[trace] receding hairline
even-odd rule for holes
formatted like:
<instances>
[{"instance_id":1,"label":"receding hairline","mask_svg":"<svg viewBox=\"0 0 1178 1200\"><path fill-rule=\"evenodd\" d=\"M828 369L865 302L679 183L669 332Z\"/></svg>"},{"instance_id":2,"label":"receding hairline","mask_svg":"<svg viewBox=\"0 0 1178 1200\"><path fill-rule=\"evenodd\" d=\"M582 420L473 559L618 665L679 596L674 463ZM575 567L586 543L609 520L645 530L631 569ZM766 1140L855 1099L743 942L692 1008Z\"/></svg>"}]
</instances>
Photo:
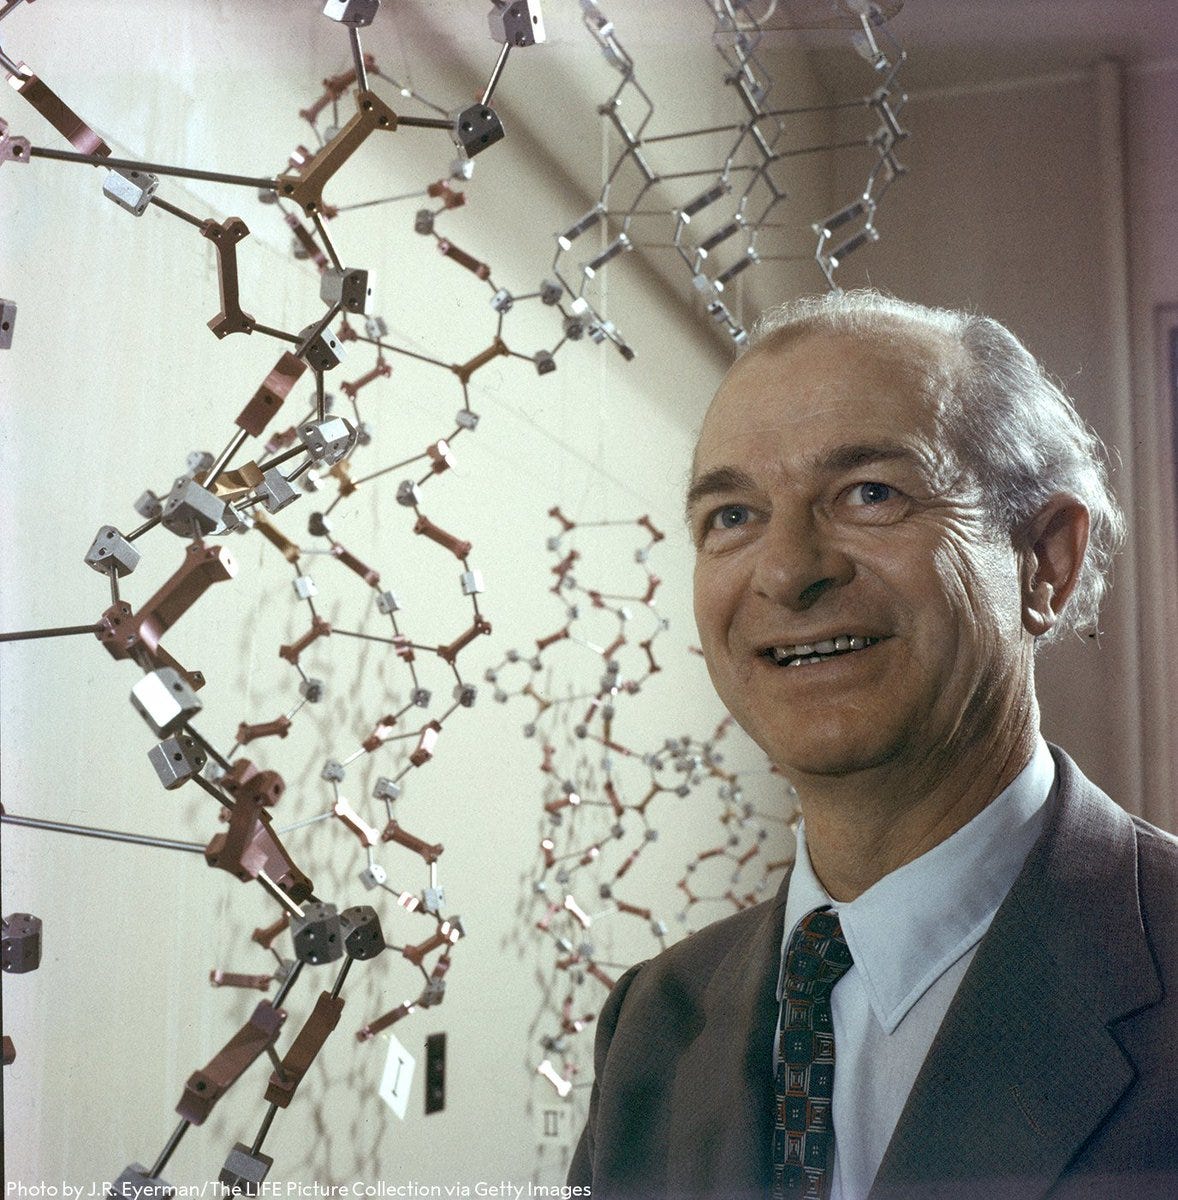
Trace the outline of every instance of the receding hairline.
<instances>
[{"instance_id":1,"label":"receding hairline","mask_svg":"<svg viewBox=\"0 0 1178 1200\"><path fill-rule=\"evenodd\" d=\"M724 375L707 407L693 446L689 484L698 476L698 450L707 421L728 381L739 375L745 364L776 354L788 354L810 341L845 342L875 350L880 361L901 360L911 366L914 356L903 354L903 343L916 347L925 366L924 375L930 389L960 405L961 387L972 366L972 358L958 333L936 323L888 311L869 313L870 319L853 328L841 328L822 320L804 320L768 331L746 349Z\"/></svg>"}]
</instances>

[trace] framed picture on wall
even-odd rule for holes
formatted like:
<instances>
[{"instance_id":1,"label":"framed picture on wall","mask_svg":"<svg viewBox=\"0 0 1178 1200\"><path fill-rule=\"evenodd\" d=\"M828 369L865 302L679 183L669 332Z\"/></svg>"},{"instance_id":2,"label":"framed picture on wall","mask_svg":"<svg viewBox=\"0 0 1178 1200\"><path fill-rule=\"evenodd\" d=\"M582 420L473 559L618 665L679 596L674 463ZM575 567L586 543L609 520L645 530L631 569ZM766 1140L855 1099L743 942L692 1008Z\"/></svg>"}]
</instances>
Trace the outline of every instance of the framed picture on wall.
<instances>
[{"instance_id":1,"label":"framed picture on wall","mask_svg":"<svg viewBox=\"0 0 1178 1200\"><path fill-rule=\"evenodd\" d=\"M1155 327L1160 396L1168 399L1169 433L1171 448L1171 467L1175 504L1178 505L1178 303L1157 306L1155 310Z\"/></svg>"}]
</instances>

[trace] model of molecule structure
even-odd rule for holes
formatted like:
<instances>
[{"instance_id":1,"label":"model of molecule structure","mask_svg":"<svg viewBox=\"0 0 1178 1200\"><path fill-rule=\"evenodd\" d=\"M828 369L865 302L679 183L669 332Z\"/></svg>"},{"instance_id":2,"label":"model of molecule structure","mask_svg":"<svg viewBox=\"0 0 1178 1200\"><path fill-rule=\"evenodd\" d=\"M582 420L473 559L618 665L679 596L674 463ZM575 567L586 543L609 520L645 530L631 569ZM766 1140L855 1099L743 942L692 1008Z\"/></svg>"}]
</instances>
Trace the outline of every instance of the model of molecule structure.
<instances>
[{"instance_id":1,"label":"model of molecule structure","mask_svg":"<svg viewBox=\"0 0 1178 1200\"><path fill-rule=\"evenodd\" d=\"M905 54L887 29L886 18L901 6L864 0L831 0L823 4L789 2L754 3L749 0L703 0L715 22L713 40L723 68L723 82L738 95L743 116L737 121L692 128L671 123L641 81L639 69L598 0L581 0L585 25L620 78L598 110L616 134L617 149L596 204L558 235L553 274L573 297L577 314L589 314L625 356L632 352L616 326L599 316L595 302L599 277L607 264L635 248L673 252L709 313L739 345L747 339L744 325L726 302L726 294L740 274L756 264L783 257L763 244L782 226L792 164L800 155L863 151L869 160L864 188L851 202L812 226L818 239L815 258L828 287L835 288L835 272L850 254L878 238L876 210L888 188L905 170L895 153L908 134L897 118L907 98L896 85ZM875 85L865 97L819 105L783 106L762 57L762 43L769 28L846 27L850 43L874 73ZM794 130L799 118L858 109L870 115L871 126L865 135L798 145ZM607 245L574 268L574 241L604 225L610 233ZM716 164L709 169L698 164L708 158Z\"/></svg>"},{"instance_id":2,"label":"model of molecule structure","mask_svg":"<svg viewBox=\"0 0 1178 1200\"><path fill-rule=\"evenodd\" d=\"M546 1083L537 1103L538 1142L559 1140L580 1124L571 1105L561 1104L592 1080L592 1023L620 971L702 924L763 899L792 860L788 830L796 820L792 789L754 749L741 752L727 717L705 738L682 735L665 739L651 750L632 743L626 732L629 707L660 705L657 646L669 627L655 603L661 580L652 570L652 554L664 535L646 515L635 520L573 521L556 506L549 511L559 528L547 543L554 560L551 589L560 624L525 653L512 651L486 675L498 702L525 707L524 736L535 742L545 783L539 816L539 856L533 872L529 919L541 946L544 1002L533 1024L539 1062L531 1065ZM644 876L642 863L658 851L660 825L688 822L701 845L674 886L657 887L666 867Z\"/></svg>"},{"instance_id":3,"label":"model of molecule structure","mask_svg":"<svg viewBox=\"0 0 1178 1200\"><path fill-rule=\"evenodd\" d=\"M264 1069L260 1117L213 1149L224 1186L256 1192L274 1165L264 1146L273 1125L326 1058L322 1051L338 1026L363 1043L387 1043L393 1025L441 1003L466 925L444 883L444 850L418 793L452 726L475 708L492 625L475 546L445 501L479 425L480 372L510 363L531 379L550 375L576 342L626 344L585 288L618 251L595 255L575 274L559 252L553 275L518 286L449 237L456 212L473 203L472 159L505 138L492 102L511 52L545 40L537 0L490 0L489 29L498 54L477 99L448 107L429 99L363 49L361 33L382 17L379 0L326 0L322 12L352 65L306 87L297 130L254 176L122 157L34 69L0 49L11 93L0 121L0 166L30 190L93 184L94 198L138 234L157 221L216 266L217 292L200 316L217 342L273 344L274 356L236 392L194 377L201 425L185 431L193 451L125 481L127 514L98 513L76 556L100 577L70 596L87 621L0 633L5 644L51 638L96 639L127 676L130 703L148 728L142 748L160 788L179 803L201 840L156 836L154 809L131 829L111 828L95 788L79 821L43 820L33 795L6 797L5 825L119 843L208 864L237 915L256 899L267 915L200 968L234 1002L263 992L244 1022L228 1022L207 1062L179 1040L167 1051L182 1063L176 1115L159 1120L159 1149L111 1178L115 1196L166 1195L165 1171L183 1140L209 1120L231 1088L238 1098ZM632 949L610 931L630 924L645 947L761 895L782 856L750 791L745 773L725 759L728 731L663 738L652 751L627 744L623 709L658 672L657 580L644 566L661 532L645 517L639 589L590 590L580 578L573 540L594 528L560 519L554 592L565 616L527 655L501 665L494 688L504 698L520 672L546 785L532 924L553 953L540 1070L558 1092L585 1082L582 1030ZM378 311L370 248L350 244L350 213L392 204L406 241L437 248L432 270L395 283L448 288L478 300L428 342L394 333ZM638 875L655 850L661 813L705 786L720 800L671 903L653 901ZM245 190L252 225L273 224L300 264L285 320L270 294L251 293L241 266L258 250L245 216L227 214ZM373 198L348 195L349 168L362 149L396 134L420 186ZM251 660L206 679L184 638L201 621L246 627ZM42 921L16 911L3 920L3 971L30 973L42 962ZM731 3L739 94L760 97L743 5ZM700 265L725 239L685 250L691 218L720 208L675 201L681 247L719 295L726 281ZM6 47L15 46L23 21L61 19L52 6L0 0ZM593 662L593 683L570 690L544 673L570 649ZM226 188L217 217L203 216L175 180ZM889 145L858 212L869 228L880 186L899 172ZM421 391L444 406L412 421L389 411ZM13 344L17 302L0 300L0 351ZM714 188L732 198L744 167L730 154ZM768 224L747 199L735 221L750 238ZM606 49L618 44L585 0L586 25ZM868 7L862 34L878 50L879 9ZM630 169L646 151L629 144L613 174ZM747 179L767 180L779 161L776 150ZM5 1063L19 1053L21 1029L4 1036ZM545 333L516 336L524 310ZM598 202L595 221L616 216L612 194ZM607 637L583 632L597 617L615 625ZM350 518L367 505L381 536ZM227 615L225 592L254 590ZM34 144L50 128L71 148ZM363 971L368 994L344 1010ZM623 236L640 245L635 207ZM161 361L158 392L176 390ZM867 107L895 116L887 94ZM622 59L623 87L638 86ZM158 330L136 332L147 348Z\"/></svg>"},{"instance_id":4,"label":"model of molecule structure","mask_svg":"<svg viewBox=\"0 0 1178 1200\"><path fill-rule=\"evenodd\" d=\"M0 162L25 166L37 158L105 167L103 196L137 218L154 208L197 230L216 253L221 308L207 323L216 338L255 334L287 345L238 413L221 452L195 451L169 486L143 490L135 504L142 522L127 532L113 523L100 526L84 562L109 581L109 604L92 624L5 633L4 642L90 634L115 658L140 669L129 699L158 740L147 754L163 789L197 787L212 800L207 819L224 824L206 845L5 812L9 824L203 855L209 866L264 890L280 911L276 920L255 930L251 941L277 961L266 974L213 968L213 986L270 991L218 1053L189 1076L177 1107L180 1121L150 1166L132 1162L111 1184L115 1196L171 1195L161 1175L186 1132L205 1123L219 1101L259 1058L273 1066L258 1130L232 1147L218 1177L228 1188L256 1192L273 1163L262 1147L279 1110L287 1108L344 1013L343 987L353 964L392 951L419 973L420 982L403 1002L353 1027L362 1041L443 997L452 951L465 932L461 918L448 912L437 868L444 848L409 830L395 807L408 776L432 761L446 723L475 703L476 689L462 674L458 657L492 627L479 607L483 584L468 541L429 518L423 506L426 489L455 465L453 444L478 426L468 385L481 366L504 354L527 359L546 374L553 358L510 351L502 334L510 296L493 305L494 334L488 348L466 362L453 362L396 344L375 312L367 269L344 266L325 223L337 214L324 192L367 138L404 129L445 130L460 152L452 177L469 178L471 158L504 137L490 100L511 49L544 40L537 3L493 3L489 23L500 54L480 102L445 117L397 113L372 88L379 71L360 45L360 31L376 18L380 0L328 0L324 12L350 41L354 69L325 80L326 93L302 113L311 123L329 105L338 124L313 153L300 149L277 176L255 178L114 158L105 142L29 67L4 55L1 62L15 91L74 147L71 151L39 147L0 120ZM210 590L240 574L238 557L225 542L229 534L269 547L275 565L285 562L303 622L274 652L290 680L266 692L267 711L243 715L229 745L200 728L205 676L165 649L167 635ZM250 188L280 206L301 253L321 268L315 316L297 333L254 317L238 283L238 252L250 231L242 218L203 219L157 193L169 175ZM450 558L469 615L440 636L422 625L445 618L444 605L414 616L422 632L412 637L400 599L381 572L336 535L333 515L342 502L373 485L383 487L415 536ZM382 707L335 712L319 728L329 741L319 769L323 797L301 796L302 811L284 827L274 819L287 784L264 760L306 712L349 697L323 681L326 645L341 638L377 647L404 677L385 686ZM396 356L408 356L454 382L458 416L423 448L391 456L363 411L372 384L389 378ZM325 898L290 849L302 829L329 822L357 846L360 882L388 911L366 904L340 909ZM433 205L417 210L416 229L434 235L443 257L468 269L500 296L489 269L436 233L433 219L466 199L448 178L421 189ZM179 539L180 563L153 593L133 600L123 592L144 555L149 533ZM3 924L4 971L31 972L41 961L41 922L31 914L15 913ZM287 1005L305 970L334 963L336 972L293 1037L286 1035ZM287 508L330 488L337 494L294 533ZM373 346L376 364L356 377L343 364L349 341ZM378 757L386 768L365 798L353 790L359 766ZM411 886L409 866L381 864L377 852L396 849L419 861L425 882ZM422 935L391 941L386 933L398 911L423 922ZM351 418L338 412L325 380L337 368ZM285 429L278 417L289 401L305 411ZM12 340L15 306L4 305L4 346ZM558 308L561 289L549 284L535 295ZM362 603L333 598L349 582ZM166 537L155 554L175 560ZM5 1061L15 1059L16 1045L5 1037ZM0 9L1 19L19 7L16 0ZM309 379L312 396L297 398Z\"/></svg>"}]
</instances>

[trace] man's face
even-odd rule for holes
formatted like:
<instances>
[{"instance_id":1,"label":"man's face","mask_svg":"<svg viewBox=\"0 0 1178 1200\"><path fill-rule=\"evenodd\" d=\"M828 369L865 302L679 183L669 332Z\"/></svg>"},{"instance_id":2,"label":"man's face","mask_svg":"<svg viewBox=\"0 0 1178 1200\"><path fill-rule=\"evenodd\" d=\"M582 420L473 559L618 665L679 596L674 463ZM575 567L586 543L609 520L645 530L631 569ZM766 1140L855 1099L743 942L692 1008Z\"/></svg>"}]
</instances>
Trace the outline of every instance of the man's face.
<instances>
[{"instance_id":1,"label":"man's face","mask_svg":"<svg viewBox=\"0 0 1178 1200\"><path fill-rule=\"evenodd\" d=\"M946 433L954 349L933 336L897 332L884 341L814 334L778 350L771 343L747 356L728 374L707 414L697 449L688 512L696 547L695 610L704 655L715 687L731 712L778 766L798 776L838 775L880 766L925 765L953 759L999 724L1029 685L1032 641L1021 624L1019 563L1008 536L989 527L978 489L951 451Z\"/></svg>"}]
</instances>

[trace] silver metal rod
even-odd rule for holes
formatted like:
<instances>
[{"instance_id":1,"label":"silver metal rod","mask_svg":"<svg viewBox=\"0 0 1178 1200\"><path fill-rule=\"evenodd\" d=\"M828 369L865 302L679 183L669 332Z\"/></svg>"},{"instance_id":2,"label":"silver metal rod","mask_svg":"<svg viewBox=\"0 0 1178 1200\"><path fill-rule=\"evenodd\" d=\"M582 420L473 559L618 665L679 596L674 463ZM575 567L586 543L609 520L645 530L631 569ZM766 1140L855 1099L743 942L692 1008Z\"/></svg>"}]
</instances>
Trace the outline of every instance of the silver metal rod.
<instances>
[{"instance_id":1,"label":"silver metal rod","mask_svg":"<svg viewBox=\"0 0 1178 1200\"><path fill-rule=\"evenodd\" d=\"M511 43L505 41L500 52L496 63L480 101L484 105L488 105L498 83L509 54L511 47Z\"/></svg>"},{"instance_id":2,"label":"silver metal rod","mask_svg":"<svg viewBox=\"0 0 1178 1200\"><path fill-rule=\"evenodd\" d=\"M272 1103L269 1108L255 1139L251 1152L255 1156L259 1153L264 1140L271 1126L279 1105Z\"/></svg>"},{"instance_id":3,"label":"silver metal rod","mask_svg":"<svg viewBox=\"0 0 1178 1200\"><path fill-rule=\"evenodd\" d=\"M336 269L342 269L342 264L319 215L317 211L313 211L311 215L312 221L331 260Z\"/></svg>"},{"instance_id":4,"label":"silver metal rod","mask_svg":"<svg viewBox=\"0 0 1178 1200\"><path fill-rule=\"evenodd\" d=\"M228 771L232 769L232 764L213 747L190 723L183 726L184 731L194 738L209 755L213 757L224 770Z\"/></svg>"},{"instance_id":5,"label":"silver metal rod","mask_svg":"<svg viewBox=\"0 0 1178 1200\"><path fill-rule=\"evenodd\" d=\"M304 916L303 910L289 898L264 871L259 870L257 876L258 881L267 892L292 916L300 918Z\"/></svg>"},{"instance_id":6,"label":"silver metal rod","mask_svg":"<svg viewBox=\"0 0 1178 1200\"><path fill-rule=\"evenodd\" d=\"M17 826L71 834L79 836L173 850L180 850L204 854L205 846L199 843L193 843L78 825L21 816L5 812L0 814L0 822Z\"/></svg>"},{"instance_id":7,"label":"silver metal rod","mask_svg":"<svg viewBox=\"0 0 1178 1200\"><path fill-rule=\"evenodd\" d=\"M135 530L125 536L127 541L133 541L145 533L157 526L162 520L162 516L157 516L150 519Z\"/></svg>"},{"instance_id":8,"label":"silver metal rod","mask_svg":"<svg viewBox=\"0 0 1178 1200\"><path fill-rule=\"evenodd\" d=\"M369 91L368 76L360 41L359 33L356 26L349 26L349 35L357 84L360 90Z\"/></svg>"},{"instance_id":9,"label":"silver metal rod","mask_svg":"<svg viewBox=\"0 0 1178 1200\"><path fill-rule=\"evenodd\" d=\"M215 483L244 443L248 435L248 430L242 429L237 432L214 465L208 478L203 485L207 490L212 490Z\"/></svg>"},{"instance_id":10,"label":"silver metal rod","mask_svg":"<svg viewBox=\"0 0 1178 1200\"><path fill-rule=\"evenodd\" d=\"M91 625L60 627L47 629L19 631L7 633L0 633L0 642L8 642L38 639L62 636L68 636L88 633L93 634L99 631L100 626L92 624Z\"/></svg>"},{"instance_id":11,"label":"silver metal rod","mask_svg":"<svg viewBox=\"0 0 1178 1200\"><path fill-rule=\"evenodd\" d=\"M284 1003L286 998L300 974L305 964L298 960L275 996L273 1002L274 1008L279 1008Z\"/></svg>"},{"instance_id":12,"label":"silver metal rod","mask_svg":"<svg viewBox=\"0 0 1178 1200\"><path fill-rule=\"evenodd\" d=\"M157 196L152 196L149 202L153 205L199 228L203 228L205 222L184 210L168 202Z\"/></svg>"},{"instance_id":13,"label":"silver metal rod","mask_svg":"<svg viewBox=\"0 0 1178 1200\"><path fill-rule=\"evenodd\" d=\"M182 1119L168 1141L161 1154L149 1173L150 1178L157 1178L164 1169L187 1130L190 1126L190 1122Z\"/></svg>"},{"instance_id":14,"label":"silver metal rod","mask_svg":"<svg viewBox=\"0 0 1178 1200\"><path fill-rule=\"evenodd\" d=\"M30 157L48 158L59 161L84 163L89 165L136 169L155 174L245 186L260 190L276 191L276 180L257 177L247 177L215 172L197 170L99 155L90 155L35 146L30 149Z\"/></svg>"},{"instance_id":15,"label":"silver metal rod","mask_svg":"<svg viewBox=\"0 0 1178 1200\"><path fill-rule=\"evenodd\" d=\"M338 998L345 980L355 960L349 955L344 962L331 993L332 998Z\"/></svg>"}]
</instances>

